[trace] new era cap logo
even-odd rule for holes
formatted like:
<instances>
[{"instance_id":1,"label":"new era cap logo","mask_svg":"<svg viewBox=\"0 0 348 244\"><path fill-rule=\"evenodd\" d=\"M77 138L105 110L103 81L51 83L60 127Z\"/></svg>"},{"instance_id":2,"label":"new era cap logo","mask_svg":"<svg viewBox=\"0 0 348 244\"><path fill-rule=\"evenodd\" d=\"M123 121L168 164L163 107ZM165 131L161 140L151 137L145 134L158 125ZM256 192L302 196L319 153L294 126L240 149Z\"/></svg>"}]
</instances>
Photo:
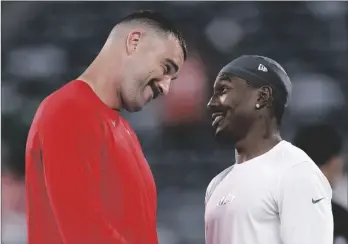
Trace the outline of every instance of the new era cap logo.
<instances>
[{"instance_id":1,"label":"new era cap logo","mask_svg":"<svg viewBox=\"0 0 348 244\"><path fill-rule=\"evenodd\" d=\"M259 70L264 72L268 72L268 71L267 67L263 66L265 65L259 64L258 69Z\"/></svg>"}]
</instances>

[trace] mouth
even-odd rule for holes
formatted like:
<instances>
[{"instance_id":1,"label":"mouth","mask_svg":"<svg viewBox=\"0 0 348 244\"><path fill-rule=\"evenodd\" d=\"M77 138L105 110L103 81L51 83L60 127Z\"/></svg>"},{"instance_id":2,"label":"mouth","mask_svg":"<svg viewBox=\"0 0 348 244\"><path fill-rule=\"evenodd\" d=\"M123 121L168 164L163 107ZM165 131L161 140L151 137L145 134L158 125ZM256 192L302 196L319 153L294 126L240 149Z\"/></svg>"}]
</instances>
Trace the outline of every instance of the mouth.
<instances>
[{"instance_id":1,"label":"mouth","mask_svg":"<svg viewBox=\"0 0 348 244\"><path fill-rule=\"evenodd\" d=\"M217 112L212 114L212 118L213 122L212 121L212 126L215 128L222 122L225 117L225 113L221 112Z\"/></svg>"}]
</instances>

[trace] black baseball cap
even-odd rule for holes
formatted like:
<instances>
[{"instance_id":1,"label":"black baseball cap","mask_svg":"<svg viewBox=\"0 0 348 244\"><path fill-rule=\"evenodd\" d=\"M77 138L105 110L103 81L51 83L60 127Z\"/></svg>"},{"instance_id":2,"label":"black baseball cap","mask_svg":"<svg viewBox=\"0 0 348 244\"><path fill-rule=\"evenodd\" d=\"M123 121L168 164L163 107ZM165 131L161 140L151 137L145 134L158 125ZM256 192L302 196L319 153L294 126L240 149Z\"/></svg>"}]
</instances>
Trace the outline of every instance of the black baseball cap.
<instances>
[{"instance_id":1,"label":"black baseball cap","mask_svg":"<svg viewBox=\"0 0 348 244\"><path fill-rule=\"evenodd\" d=\"M280 64L273 60L267 57L255 55L244 55L235 59L225 66L220 72L220 74L232 75L239 77L256 86L268 85L274 88L283 93L286 97L286 101L285 106L287 106L291 97L292 85L289 77L284 69Z\"/></svg>"}]
</instances>

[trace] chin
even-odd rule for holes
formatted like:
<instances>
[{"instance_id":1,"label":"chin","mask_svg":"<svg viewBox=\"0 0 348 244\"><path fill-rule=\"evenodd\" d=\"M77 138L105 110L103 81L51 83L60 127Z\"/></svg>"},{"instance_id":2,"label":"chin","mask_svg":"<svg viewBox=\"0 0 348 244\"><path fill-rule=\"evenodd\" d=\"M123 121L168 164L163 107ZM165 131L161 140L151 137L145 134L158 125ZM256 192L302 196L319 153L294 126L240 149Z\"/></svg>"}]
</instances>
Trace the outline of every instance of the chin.
<instances>
[{"instance_id":1,"label":"chin","mask_svg":"<svg viewBox=\"0 0 348 244\"><path fill-rule=\"evenodd\" d=\"M218 141L225 144L230 144L234 145L235 143L234 137L231 132L232 131L229 131L227 127L217 127L217 128L215 132L215 137L217 140Z\"/></svg>"},{"instance_id":2,"label":"chin","mask_svg":"<svg viewBox=\"0 0 348 244\"><path fill-rule=\"evenodd\" d=\"M137 112L142 110L144 106L145 105L141 105L137 104L137 105L130 106L127 108L125 109L129 112Z\"/></svg>"},{"instance_id":3,"label":"chin","mask_svg":"<svg viewBox=\"0 0 348 244\"><path fill-rule=\"evenodd\" d=\"M124 99L123 97L122 102L122 108L131 113L140 111L141 110L142 110L146 103L145 101L138 99Z\"/></svg>"},{"instance_id":4,"label":"chin","mask_svg":"<svg viewBox=\"0 0 348 244\"><path fill-rule=\"evenodd\" d=\"M125 110L131 113L140 111L141 110L143 109L138 107L135 108L131 107L133 108L127 107L125 107Z\"/></svg>"},{"instance_id":5,"label":"chin","mask_svg":"<svg viewBox=\"0 0 348 244\"><path fill-rule=\"evenodd\" d=\"M136 103L124 103L123 108L129 112L137 112L141 110L142 110L142 109L144 106L144 104Z\"/></svg>"},{"instance_id":6,"label":"chin","mask_svg":"<svg viewBox=\"0 0 348 244\"><path fill-rule=\"evenodd\" d=\"M226 137L227 131L226 133L226 128L221 127L217 127L215 130L215 135L216 139L220 140L221 139L225 137Z\"/></svg>"}]
</instances>

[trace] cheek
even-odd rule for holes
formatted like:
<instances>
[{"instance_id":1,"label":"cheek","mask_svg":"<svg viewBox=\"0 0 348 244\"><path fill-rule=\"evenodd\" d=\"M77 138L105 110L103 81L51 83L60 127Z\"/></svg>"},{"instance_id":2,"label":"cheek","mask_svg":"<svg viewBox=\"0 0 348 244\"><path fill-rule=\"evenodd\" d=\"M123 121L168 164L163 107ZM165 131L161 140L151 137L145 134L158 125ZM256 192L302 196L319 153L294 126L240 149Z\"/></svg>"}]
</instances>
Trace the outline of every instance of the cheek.
<instances>
[{"instance_id":1,"label":"cheek","mask_svg":"<svg viewBox=\"0 0 348 244\"><path fill-rule=\"evenodd\" d=\"M133 69L133 71L131 74L130 79L124 81L126 82L125 87L127 87L129 89L133 89L131 90L135 92L135 91L144 89L148 83L149 79L150 81L150 76L148 72L141 68L135 68L137 69Z\"/></svg>"},{"instance_id":2,"label":"cheek","mask_svg":"<svg viewBox=\"0 0 348 244\"><path fill-rule=\"evenodd\" d=\"M159 78L161 74L159 69L158 69L156 65L148 63L149 62L145 62L139 65L140 67L137 68L138 76L138 82L139 80L142 86L147 85L147 84L151 79L155 79Z\"/></svg>"},{"instance_id":3,"label":"cheek","mask_svg":"<svg viewBox=\"0 0 348 244\"><path fill-rule=\"evenodd\" d=\"M227 94L222 94L224 95L220 96L220 103L223 104L228 104L228 98Z\"/></svg>"},{"instance_id":4,"label":"cheek","mask_svg":"<svg viewBox=\"0 0 348 244\"><path fill-rule=\"evenodd\" d=\"M230 109L230 113L235 113L235 109L236 111L240 106L240 104L241 100L239 96L235 94L225 94L220 98L221 104L223 104L226 108L227 106L229 111Z\"/></svg>"},{"instance_id":5,"label":"cheek","mask_svg":"<svg viewBox=\"0 0 348 244\"><path fill-rule=\"evenodd\" d=\"M235 123L239 124L243 124L247 123L250 117L253 113L250 109L250 101L243 97L244 96L240 94L232 98L228 98L228 96L225 100L225 103L228 104L229 109L228 110L228 119L231 123L235 124Z\"/></svg>"},{"instance_id":6,"label":"cheek","mask_svg":"<svg viewBox=\"0 0 348 244\"><path fill-rule=\"evenodd\" d=\"M215 99L217 99L216 101L219 105L220 106L224 107L226 109L230 110L234 108L235 106L235 96L229 92L224 94L223 94L219 96Z\"/></svg>"},{"instance_id":7,"label":"cheek","mask_svg":"<svg viewBox=\"0 0 348 244\"><path fill-rule=\"evenodd\" d=\"M138 54L137 56L133 57L131 61L128 63L126 68L127 72L132 79L136 80L143 79L146 74L148 73L149 69L149 63L145 61L144 57L142 55Z\"/></svg>"},{"instance_id":8,"label":"cheek","mask_svg":"<svg viewBox=\"0 0 348 244\"><path fill-rule=\"evenodd\" d=\"M257 113L254 113L255 108L255 104L256 104L253 99L252 95L247 93L243 93L240 98L239 101L239 106L241 110L246 117L252 117Z\"/></svg>"},{"instance_id":9,"label":"cheek","mask_svg":"<svg viewBox=\"0 0 348 244\"><path fill-rule=\"evenodd\" d=\"M144 68L143 70L145 75L146 75L152 79L161 79L163 75L164 70L161 64L161 61L162 59L156 56L156 54L151 55L153 54L150 52L149 53L143 61L143 64L142 64Z\"/></svg>"}]
</instances>

